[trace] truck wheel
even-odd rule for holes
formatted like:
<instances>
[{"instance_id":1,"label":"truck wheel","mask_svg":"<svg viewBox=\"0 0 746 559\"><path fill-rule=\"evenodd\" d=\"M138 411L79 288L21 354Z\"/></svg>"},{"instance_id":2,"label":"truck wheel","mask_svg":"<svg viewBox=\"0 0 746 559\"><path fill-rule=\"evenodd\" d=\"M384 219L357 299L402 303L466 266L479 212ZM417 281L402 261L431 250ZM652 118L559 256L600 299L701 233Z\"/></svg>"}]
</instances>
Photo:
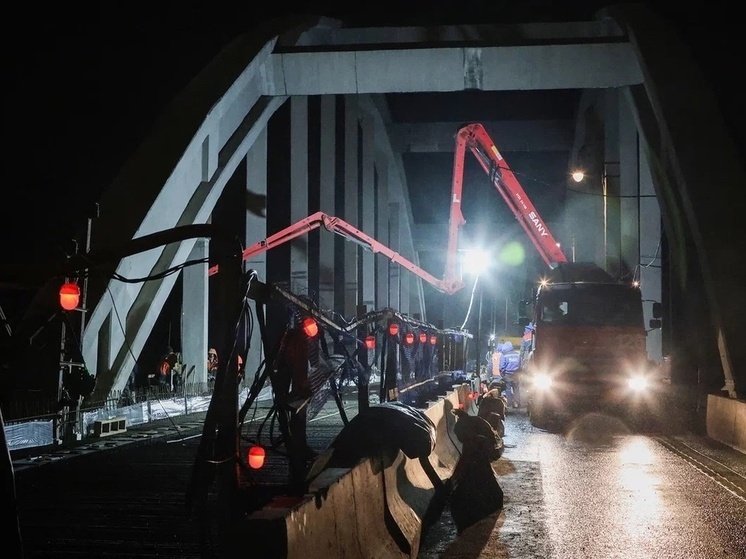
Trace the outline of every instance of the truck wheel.
<instances>
[{"instance_id":1,"label":"truck wheel","mask_svg":"<svg viewBox=\"0 0 746 559\"><path fill-rule=\"evenodd\" d=\"M527 409L530 422L533 427L543 429L547 428L549 421L549 415L546 409L542 406L533 403L528 405Z\"/></svg>"}]
</instances>

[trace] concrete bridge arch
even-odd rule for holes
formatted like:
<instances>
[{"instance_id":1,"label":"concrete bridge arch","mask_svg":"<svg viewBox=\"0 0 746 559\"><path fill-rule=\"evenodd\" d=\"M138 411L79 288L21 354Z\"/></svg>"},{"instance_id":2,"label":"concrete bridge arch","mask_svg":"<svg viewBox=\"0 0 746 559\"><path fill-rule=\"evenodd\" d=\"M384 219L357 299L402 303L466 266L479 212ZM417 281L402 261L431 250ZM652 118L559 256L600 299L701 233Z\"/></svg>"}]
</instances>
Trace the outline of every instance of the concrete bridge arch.
<instances>
[{"instance_id":1,"label":"concrete bridge arch","mask_svg":"<svg viewBox=\"0 0 746 559\"><path fill-rule=\"evenodd\" d=\"M346 28L336 20L288 21L239 37L182 92L101 200L100 215L92 229L92 248L122 242L181 224L208 223L224 188L243 168L247 190L256 197L267 195L267 134L274 113L288 106L290 199L282 210L289 223L308 215L308 142L308 98L319 96L319 140L323 150L345 142L356 154L340 170L332 155L319 161L319 209L326 210L336 183L348 193L343 218L367 232L385 231L393 248L417 263L417 240L401 153L401 131L389 116L383 94L431 91L565 89L584 90L584 118L578 118L570 159L590 157L597 163L616 153L615 187L620 193L656 193L658 203L647 208L617 207L617 259L639 264L642 255L655 253L663 230L671 253L672 306L680 304L693 268L701 270L709 324L702 326L703 335L715 339L726 386L735 395L735 382L746 358L737 342L744 330L737 320L745 301L729 297L741 285L735 271L744 258L743 237L726 228L740 223L733 203L710 210L703 200L717 193L726 200L733 187L743 184L744 170L728 141L707 85L692 73L688 57L682 55L679 67L670 63L656 50L663 34L673 49L678 43L645 10L623 8L598 14L594 22L426 28ZM176 274L142 284L92 280L83 346L84 359L98 378L95 397L122 389L164 303L178 278ZM336 295L334 285L311 286L348 310L354 300L381 307L394 298L401 311L426 315L422 281L404 274L375 278L383 269L369 253L362 262L362 275ZM183 308L191 313L182 350L187 363L196 363L198 379L207 353L207 264L182 271L189 293ZM117 262L115 271L123 277L145 277L208 254L207 242L197 239L161 247ZM271 233L264 218L246 212L246 241L250 244ZM662 299L660 268L646 267L651 299ZM671 312L671 345L683 345L690 327L676 326L677 312ZM291 255L291 276L307 281L308 261ZM329 247L322 238L319 248L323 266L330 264ZM267 261L260 257L246 265L261 272ZM337 98L344 98L345 113L337 117ZM588 258L598 258L598 246L588 246ZM604 150L583 149L601 139Z\"/></svg>"}]
</instances>

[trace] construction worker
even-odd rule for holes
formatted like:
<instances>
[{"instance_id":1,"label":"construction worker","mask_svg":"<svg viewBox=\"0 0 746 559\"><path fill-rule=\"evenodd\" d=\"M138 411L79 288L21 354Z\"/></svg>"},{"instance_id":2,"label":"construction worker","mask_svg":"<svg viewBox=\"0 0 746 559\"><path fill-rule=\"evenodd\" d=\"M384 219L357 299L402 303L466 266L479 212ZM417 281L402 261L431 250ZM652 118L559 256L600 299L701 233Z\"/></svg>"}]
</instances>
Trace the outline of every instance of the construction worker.
<instances>
[{"instance_id":1,"label":"construction worker","mask_svg":"<svg viewBox=\"0 0 746 559\"><path fill-rule=\"evenodd\" d=\"M478 411L477 416L485 419L496 432L503 438L505 431L504 421L506 413L506 400L502 395L503 387L503 383L496 381L492 381L489 385L487 392L481 395L478 401Z\"/></svg>"},{"instance_id":2,"label":"construction worker","mask_svg":"<svg viewBox=\"0 0 746 559\"><path fill-rule=\"evenodd\" d=\"M501 380L500 366L500 362L502 357L502 346L505 341L501 340L495 346L495 348L490 358L489 368L491 374L487 384L497 380Z\"/></svg>"},{"instance_id":3,"label":"construction worker","mask_svg":"<svg viewBox=\"0 0 746 559\"><path fill-rule=\"evenodd\" d=\"M519 384L517 375L520 369L521 361L521 356L519 351L515 350L511 341L505 341L502 346L502 353L499 370L505 381L506 389L506 395L509 407L518 408L520 404Z\"/></svg>"},{"instance_id":4,"label":"construction worker","mask_svg":"<svg viewBox=\"0 0 746 559\"><path fill-rule=\"evenodd\" d=\"M179 357L169 345L166 352L159 361L158 368L157 382L159 386L164 387L173 388L172 384L175 379L173 374L177 373Z\"/></svg>"},{"instance_id":5,"label":"construction worker","mask_svg":"<svg viewBox=\"0 0 746 559\"><path fill-rule=\"evenodd\" d=\"M521 364L525 363L527 357L531 350L532 346L533 338L535 327L533 322L529 322L525 327L521 342L520 350Z\"/></svg>"},{"instance_id":6,"label":"construction worker","mask_svg":"<svg viewBox=\"0 0 746 559\"><path fill-rule=\"evenodd\" d=\"M242 357L239 353L239 355L237 355L237 377L239 385L240 385L244 378L245 374L244 362Z\"/></svg>"},{"instance_id":7,"label":"construction worker","mask_svg":"<svg viewBox=\"0 0 746 559\"><path fill-rule=\"evenodd\" d=\"M218 356L217 352L215 348L211 348L208 350L207 363L207 376L208 384L214 383L217 372L218 366Z\"/></svg>"}]
</instances>

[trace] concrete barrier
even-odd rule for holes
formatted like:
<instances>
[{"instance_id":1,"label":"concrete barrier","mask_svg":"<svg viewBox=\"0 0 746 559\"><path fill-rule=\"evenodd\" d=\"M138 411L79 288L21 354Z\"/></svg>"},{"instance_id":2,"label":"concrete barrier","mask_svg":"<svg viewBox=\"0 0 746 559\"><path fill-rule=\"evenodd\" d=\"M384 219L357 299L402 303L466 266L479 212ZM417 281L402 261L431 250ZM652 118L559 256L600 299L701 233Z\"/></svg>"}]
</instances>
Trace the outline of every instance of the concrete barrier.
<instances>
[{"instance_id":1,"label":"concrete barrier","mask_svg":"<svg viewBox=\"0 0 746 559\"><path fill-rule=\"evenodd\" d=\"M246 534L255 543L253 556L291 559L340 558L383 559L416 558L419 552L423 518L435 494L435 487L418 459L409 459L400 451L393 463L382 470L380 460L366 459L351 469L328 469L315 479L309 494L300 499L277 498L267 506L249 516L245 523ZM428 460L440 479L444 480L450 477L460 454L460 444L452 431L456 421L451 411L468 399L468 387L451 391L424 411L436 426L436 445Z\"/></svg>"},{"instance_id":2,"label":"concrete barrier","mask_svg":"<svg viewBox=\"0 0 746 559\"><path fill-rule=\"evenodd\" d=\"M708 437L730 446L746 454L746 401L710 394L707 398L706 427Z\"/></svg>"}]
</instances>

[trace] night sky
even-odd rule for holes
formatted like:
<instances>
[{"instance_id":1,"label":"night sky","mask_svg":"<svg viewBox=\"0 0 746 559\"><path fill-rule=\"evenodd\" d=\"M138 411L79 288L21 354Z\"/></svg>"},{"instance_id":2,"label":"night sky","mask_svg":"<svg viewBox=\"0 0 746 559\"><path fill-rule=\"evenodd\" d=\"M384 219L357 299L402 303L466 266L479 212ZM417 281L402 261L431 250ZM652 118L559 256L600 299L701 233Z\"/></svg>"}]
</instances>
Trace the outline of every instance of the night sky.
<instances>
[{"instance_id":1,"label":"night sky","mask_svg":"<svg viewBox=\"0 0 746 559\"><path fill-rule=\"evenodd\" d=\"M167 103L232 39L270 16L283 15L277 8L262 7L276 12L262 15L255 14L247 1L239 9L227 2L182 3L172 2L106 2L88 9L73 3L51 3L42 9L30 2L16 8L14 20L6 20L5 47L4 159L5 165L2 231L4 268L41 264L70 250L70 239L84 224L99 196L145 137ZM573 10L552 1L517 1L511 2L458 2L459 11L449 8L440 11L430 2L412 2L409 14L388 14L377 3L366 8L360 4L311 3L297 11L345 18L354 23L477 23L583 19L590 16L606 2L567 2ZM736 101L744 61L738 57L740 36L730 15L707 14L702 5L665 13L674 18L712 82L739 145L744 145L743 109ZM3 304L8 313L7 292Z\"/></svg>"}]
</instances>

